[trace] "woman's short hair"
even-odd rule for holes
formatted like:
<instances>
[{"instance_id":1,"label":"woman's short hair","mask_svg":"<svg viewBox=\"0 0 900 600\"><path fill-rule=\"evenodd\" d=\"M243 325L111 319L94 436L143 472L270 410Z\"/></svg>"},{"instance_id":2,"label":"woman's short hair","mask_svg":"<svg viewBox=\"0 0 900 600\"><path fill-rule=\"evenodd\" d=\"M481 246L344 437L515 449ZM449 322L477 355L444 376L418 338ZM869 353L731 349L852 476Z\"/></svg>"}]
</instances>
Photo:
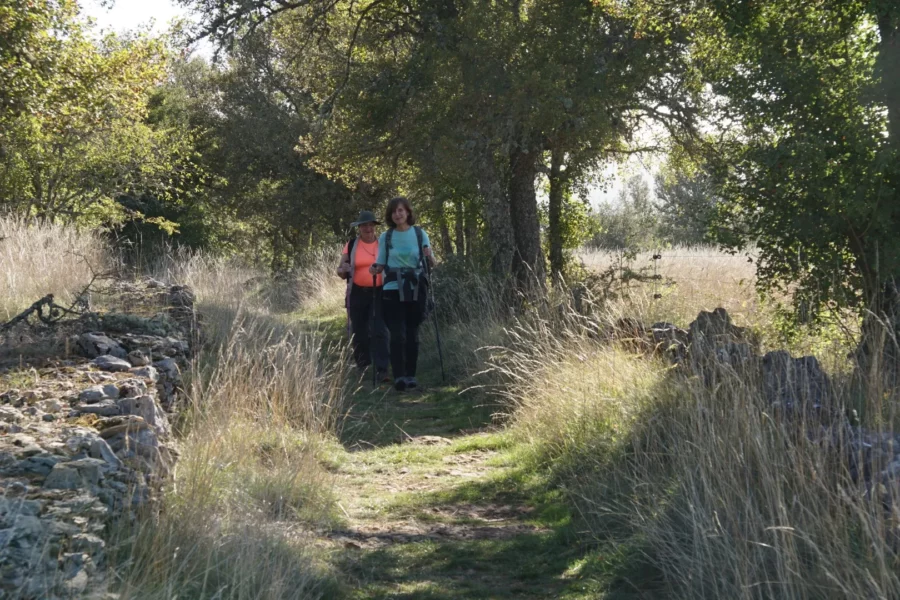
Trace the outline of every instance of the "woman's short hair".
<instances>
[{"instance_id":1,"label":"woman's short hair","mask_svg":"<svg viewBox=\"0 0 900 600\"><path fill-rule=\"evenodd\" d=\"M411 226L416 224L415 215L410 203L407 198L400 196L391 199L387 206L385 214L385 221L389 228L395 228L396 226L393 220L392 215L398 206L403 205L408 214L407 220L407 224Z\"/></svg>"}]
</instances>

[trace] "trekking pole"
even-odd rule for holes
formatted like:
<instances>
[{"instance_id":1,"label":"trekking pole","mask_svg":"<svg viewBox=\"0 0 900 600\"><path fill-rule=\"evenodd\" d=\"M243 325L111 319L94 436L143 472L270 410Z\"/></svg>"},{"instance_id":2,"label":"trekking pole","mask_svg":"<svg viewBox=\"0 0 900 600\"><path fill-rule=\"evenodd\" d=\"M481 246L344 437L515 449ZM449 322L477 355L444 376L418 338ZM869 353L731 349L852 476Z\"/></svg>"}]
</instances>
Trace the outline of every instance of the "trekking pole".
<instances>
[{"instance_id":1,"label":"trekking pole","mask_svg":"<svg viewBox=\"0 0 900 600\"><path fill-rule=\"evenodd\" d=\"M442 351L442 347L436 312L436 302L432 293L432 321L435 332L437 348L438 352L442 378L442 382L446 384L446 378ZM434 283L430 266L427 257L423 257L426 271L431 285L430 285L432 292L434 289Z\"/></svg>"},{"instance_id":2,"label":"trekking pole","mask_svg":"<svg viewBox=\"0 0 900 600\"><path fill-rule=\"evenodd\" d=\"M369 341L370 351L370 358L372 369L372 374L373 388L377 387L378 367L376 361L376 339L378 335L378 331L376 319L377 315L376 303L377 297L377 275L373 274L373 285L372 308L371 323L370 321L371 332Z\"/></svg>"}]
</instances>

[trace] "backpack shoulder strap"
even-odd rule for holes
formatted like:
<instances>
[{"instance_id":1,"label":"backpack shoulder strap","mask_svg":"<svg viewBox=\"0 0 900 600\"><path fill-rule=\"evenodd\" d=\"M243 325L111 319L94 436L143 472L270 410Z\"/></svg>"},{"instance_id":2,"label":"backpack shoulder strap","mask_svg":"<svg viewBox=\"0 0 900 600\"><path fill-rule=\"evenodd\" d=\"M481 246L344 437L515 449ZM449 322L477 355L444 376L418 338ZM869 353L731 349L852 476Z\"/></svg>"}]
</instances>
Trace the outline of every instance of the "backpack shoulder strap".
<instances>
[{"instance_id":1,"label":"backpack shoulder strap","mask_svg":"<svg viewBox=\"0 0 900 600\"><path fill-rule=\"evenodd\" d=\"M388 265L389 255L392 245L392 237L394 229L389 227L385 233L385 259L383 267L386 271L388 269Z\"/></svg>"},{"instance_id":2,"label":"backpack shoulder strap","mask_svg":"<svg viewBox=\"0 0 900 600\"><path fill-rule=\"evenodd\" d=\"M423 234L422 229L418 226L413 226L414 228L417 240L419 256L419 262L425 265L425 259L423 249Z\"/></svg>"},{"instance_id":3,"label":"backpack shoulder strap","mask_svg":"<svg viewBox=\"0 0 900 600\"><path fill-rule=\"evenodd\" d=\"M348 248L348 252L350 264L352 269L355 269L356 256L357 244L356 246L357 238L354 238L349 241Z\"/></svg>"}]
</instances>

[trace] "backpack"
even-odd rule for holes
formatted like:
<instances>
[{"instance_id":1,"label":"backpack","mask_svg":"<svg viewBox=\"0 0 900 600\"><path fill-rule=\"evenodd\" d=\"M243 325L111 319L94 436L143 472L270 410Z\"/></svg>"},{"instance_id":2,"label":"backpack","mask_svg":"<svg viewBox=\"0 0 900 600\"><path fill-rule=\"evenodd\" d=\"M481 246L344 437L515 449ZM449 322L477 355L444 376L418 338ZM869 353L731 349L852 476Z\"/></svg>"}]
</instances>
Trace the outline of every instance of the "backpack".
<instances>
[{"instance_id":1,"label":"backpack","mask_svg":"<svg viewBox=\"0 0 900 600\"><path fill-rule=\"evenodd\" d=\"M349 310L349 302L350 294L353 284L353 275L355 271L355 255L354 251L357 237L353 237L348 242L348 254L350 261L350 265L351 269L346 278L347 282L345 296L345 308ZM349 312L348 314L348 322L349 320Z\"/></svg>"}]
</instances>

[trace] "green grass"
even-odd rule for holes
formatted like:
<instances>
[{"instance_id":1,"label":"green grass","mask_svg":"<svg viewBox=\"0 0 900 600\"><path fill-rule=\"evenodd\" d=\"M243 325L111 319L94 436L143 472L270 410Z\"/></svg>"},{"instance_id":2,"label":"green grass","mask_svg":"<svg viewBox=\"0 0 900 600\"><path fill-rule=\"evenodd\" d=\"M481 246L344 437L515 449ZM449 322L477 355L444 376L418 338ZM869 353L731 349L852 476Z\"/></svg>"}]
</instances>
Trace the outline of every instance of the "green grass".
<instances>
[{"instance_id":1,"label":"green grass","mask_svg":"<svg viewBox=\"0 0 900 600\"><path fill-rule=\"evenodd\" d=\"M346 548L336 555L337 566L353 580L352 598L560 598L569 587L584 588L579 576L569 573L571 565L582 559L587 549L582 546L572 515L560 492L547 485L546 477L526 467L516 466L516 454L505 435L469 435L450 445L421 447L405 444L356 453L344 468L354 482L353 488L370 506L378 502L378 510L366 512L363 522L349 523L350 528L375 524L378 531L406 531L410 523L419 528L421 538L407 543L394 543L378 548ZM481 463L485 471L472 479L451 476L426 479L430 473L447 469L444 460L474 452L492 455ZM366 485L372 471L378 471L384 481L395 481L400 471L411 487L421 482L433 482L433 488L427 491L396 493L380 498L378 486Z\"/></svg>"},{"instance_id":2,"label":"green grass","mask_svg":"<svg viewBox=\"0 0 900 600\"><path fill-rule=\"evenodd\" d=\"M339 433L322 464L335 476L335 496L341 511L340 523L324 535L330 546L330 559L344 585L337 597L360 599L399 598L475 599L482 598L561 598L567 600L652 597L660 576L645 557L643 540L628 530L604 538L589 534L563 476L527 441L505 429L512 406L465 376L444 384L429 331L425 330L420 361L421 392L400 394L385 386L373 388L368 373L357 373ZM298 316L302 327L320 333L335 349L347 344L343 311L319 307ZM444 349L465 347L468 342L449 336ZM469 360L445 355L448 364L457 365Z\"/></svg>"},{"instance_id":3,"label":"green grass","mask_svg":"<svg viewBox=\"0 0 900 600\"><path fill-rule=\"evenodd\" d=\"M349 448L370 448L400 443L422 436L454 437L491 428L495 422L495 415L504 409L499 402L471 392L461 392L455 387L429 387L428 391L404 394L400 394L387 387L371 390L371 382L362 381L358 390L350 399L350 405L341 432L342 442ZM429 377L422 377L422 385L429 386Z\"/></svg>"},{"instance_id":4,"label":"green grass","mask_svg":"<svg viewBox=\"0 0 900 600\"><path fill-rule=\"evenodd\" d=\"M383 537L408 535L408 543L388 543L374 548L351 545L335 552L334 563L348 577L347 597L360 599L401 598L465 599L470 598L562 598L568 600L595 598L640 598L660 575L644 562L638 544L612 540L601 541L584 535L583 527L565 491L554 484L552 471L539 469L506 434L468 435L447 446L419 447L407 444L354 453L341 469L349 477L356 496L347 502L362 502L362 506L348 507L353 516L342 533L375 529ZM445 461L471 452L489 454L481 464L485 471L475 478L447 477L427 480L428 475L445 467ZM385 482L395 482L401 472L409 485L432 481L431 489L385 495L384 487L373 481L374 472ZM409 525L417 527L418 535L409 536Z\"/></svg>"},{"instance_id":5,"label":"green grass","mask_svg":"<svg viewBox=\"0 0 900 600\"><path fill-rule=\"evenodd\" d=\"M19 389L26 389L36 386L40 381L41 377L38 371L32 367L27 368L14 368L0 374L0 385L4 391L14 388Z\"/></svg>"},{"instance_id":6,"label":"green grass","mask_svg":"<svg viewBox=\"0 0 900 600\"><path fill-rule=\"evenodd\" d=\"M386 384L373 389L370 371L360 373L355 371L354 391L349 399L347 411L340 434L341 442L349 449L371 448L400 443L419 436L457 437L466 433L491 429L504 420L508 408L496 398L491 398L479 389L471 390L457 382L443 383L441 379L439 366L431 353L422 351L418 378L423 390L415 393L398 393ZM310 312L296 313L290 317L305 330L315 331L334 346L348 343L346 335L346 316L341 308L317 306Z\"/></svg>"},{"instance_id":7,"label":"green grass","mask_svg":"<svg viewBox=\"0 0 900 600\"><path fill-rule=\"evenodd\" d=\"M451 541L396 545L357 557L348 556L345 560L351 564L351 568L362 575L361 586L349 597L356 598L427 598L452 599L477 598L557 598L566 584L560 576L570 560L576 557L579 550L568 545L569 540L553 532L542 532L500 540Z\"/></svg>"}]
</instances>

